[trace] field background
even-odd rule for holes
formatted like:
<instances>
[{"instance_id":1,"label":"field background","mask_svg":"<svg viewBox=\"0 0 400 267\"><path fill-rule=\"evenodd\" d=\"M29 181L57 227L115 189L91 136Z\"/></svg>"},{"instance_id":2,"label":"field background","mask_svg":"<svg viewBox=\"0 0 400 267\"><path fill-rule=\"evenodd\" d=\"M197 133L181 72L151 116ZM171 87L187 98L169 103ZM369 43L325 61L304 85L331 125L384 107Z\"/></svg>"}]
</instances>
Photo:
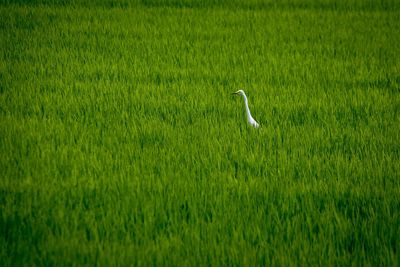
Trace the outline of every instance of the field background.
<instances>
[{"instance_id":1,"label":"field background","mask_svg":"<svg viewBox=\"0 0 400 267\"><path fill-rule=\"evenodd\" d=\"M219 0L68 1L60 0L14 1L0 0L0 266L127 266L225 266L271 266L400 266L400 1L344 0L229 1ZM229 95L241 87L246 90L253 115L261 124L261 129L250 129L246 124L242 99Z\"/></svg>"}]
</instances>

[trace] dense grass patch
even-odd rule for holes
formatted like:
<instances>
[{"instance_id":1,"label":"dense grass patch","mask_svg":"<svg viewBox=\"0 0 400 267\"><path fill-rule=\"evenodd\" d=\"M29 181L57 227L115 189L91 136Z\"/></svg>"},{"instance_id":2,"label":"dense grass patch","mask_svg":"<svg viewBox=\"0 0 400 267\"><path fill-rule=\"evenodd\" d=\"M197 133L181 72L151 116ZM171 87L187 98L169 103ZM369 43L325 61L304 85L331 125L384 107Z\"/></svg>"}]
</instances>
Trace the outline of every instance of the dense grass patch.
<instances>
[{"instance_id":1,"label":"dense grass patch","mask_svg":"<svg viewBox=\"0 0 400 267\"><path fill-rule=\"evenodd\" d=\"M400 86L399 41L400 15L397 1L257 1L88 1L1 1L0 13L0 266L36 265L215 265L315 265L393 265L399 265L400 207L400 135ZM242 100L229 94L240 88L245 88L253 115L262 124L260 129L251 129L246 125Z\"/></svg>"}]
</instances>

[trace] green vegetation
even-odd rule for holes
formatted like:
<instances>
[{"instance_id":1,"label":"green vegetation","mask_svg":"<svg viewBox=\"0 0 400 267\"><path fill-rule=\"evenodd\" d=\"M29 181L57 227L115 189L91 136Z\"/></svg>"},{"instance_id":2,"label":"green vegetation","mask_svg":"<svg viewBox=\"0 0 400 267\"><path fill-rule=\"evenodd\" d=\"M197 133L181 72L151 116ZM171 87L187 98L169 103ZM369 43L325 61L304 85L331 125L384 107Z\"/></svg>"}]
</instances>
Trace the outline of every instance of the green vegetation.
<instances>
[{"instance_id":1,"label":"green vegetation","mask_svg":"<svg viewBox=\"0 0 400 267\"><path fill-rule=\"evenodd\" d=\"M227 1L162 0L122 1L2 0L0 4L0 266L80 266L147 265L172 266L276 265L281 266L398 266L400 262L400 33L400 1L345 0ZM229 94L240 88L245 88L253 116L262 124L260 129L251 129L246 124L242 100Z\"/></svg>"}]
</instances>

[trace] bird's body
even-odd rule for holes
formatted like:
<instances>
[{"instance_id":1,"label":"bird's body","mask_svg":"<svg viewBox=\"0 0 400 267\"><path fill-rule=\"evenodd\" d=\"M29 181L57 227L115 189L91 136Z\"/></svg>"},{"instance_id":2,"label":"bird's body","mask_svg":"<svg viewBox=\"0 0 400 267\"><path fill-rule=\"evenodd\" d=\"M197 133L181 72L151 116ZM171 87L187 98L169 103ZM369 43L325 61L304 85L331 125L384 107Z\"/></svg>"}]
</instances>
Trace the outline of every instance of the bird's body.
<instances>
[{"instance_id":1,"label":"bird's body","mask_svg":"<svg viewBox=\"0 0 400 267\"><path fill-rule=\"evenodd\" d=\"M243 96L247 118L248 123L252 126L256 128L260 127L259 126L259 123L252 117L248 104L247 96L243 90L239 90L236 92L232 94L234 94Z\"/></svg>"}]
</instances>

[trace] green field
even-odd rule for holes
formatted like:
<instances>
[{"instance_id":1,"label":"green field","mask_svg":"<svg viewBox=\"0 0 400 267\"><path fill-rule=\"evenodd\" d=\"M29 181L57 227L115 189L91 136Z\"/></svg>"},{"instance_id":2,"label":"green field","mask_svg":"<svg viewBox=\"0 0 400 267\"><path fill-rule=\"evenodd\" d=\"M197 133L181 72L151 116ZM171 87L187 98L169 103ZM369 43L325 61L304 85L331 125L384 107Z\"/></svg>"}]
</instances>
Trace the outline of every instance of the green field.
<instances>
[{"instance_id":1,"label":"green field","mask_svg":"<svg viewBox=\"0 0 400 267\"><path fill-rule=\"evenodd\" d=\"M400 0L285 0L281 1L197 0L105 0L77 1L51 0L0 0L0 266L367 266L400 266ZM254 130L246 124L243 100L230 94L241 88L246 91L253 116L262 126Z\"/></svg>"}]
</instances>

